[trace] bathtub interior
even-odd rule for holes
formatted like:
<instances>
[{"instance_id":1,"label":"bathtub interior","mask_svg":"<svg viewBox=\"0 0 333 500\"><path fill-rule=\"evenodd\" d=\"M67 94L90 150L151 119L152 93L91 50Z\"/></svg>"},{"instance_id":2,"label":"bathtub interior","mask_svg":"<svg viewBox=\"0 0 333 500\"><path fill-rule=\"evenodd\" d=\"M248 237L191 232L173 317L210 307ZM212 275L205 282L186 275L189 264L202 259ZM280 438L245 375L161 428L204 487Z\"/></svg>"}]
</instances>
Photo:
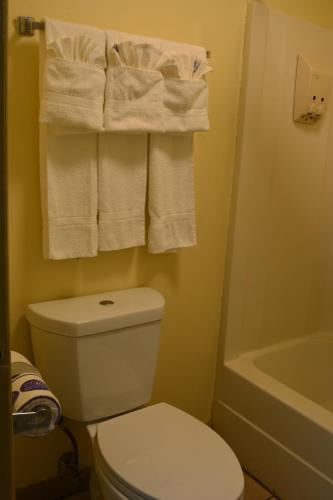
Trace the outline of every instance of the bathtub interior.
<instances>
[{"instance_id":1,"label":"bathtub interior","mask_svg":"<svg viewBox=\"0 0 333 500\"><path fill-rule=\"evenodd\" d=\"M288 343L283 343L282 346L276 346L263 353L259 353L253 358L253 362L256 367L265 373L328 410L333 412L333 392L332 388L333 372L333 333L320 333Z\"/></svg>"},{"instance_id":2,"label":"bathtub interior","mask_svg":"<svg viewBox=\"0 0 333 500\"><path fill-rule=\"evenodd\" d=\"M235 452L243 467L260 480L266 487L285 500L331 500L333 496L333 412L329 409L330 399L329 374L332 374L333 354L333 334L314 333L314 334L245 353L230 361L224 363L219 393L214 402L213 417L213 427L228 443ZM311 374L311 370L317 370L317 374ZM321 376L324 388L320 386Z\"/></svg>"}]
</instances>

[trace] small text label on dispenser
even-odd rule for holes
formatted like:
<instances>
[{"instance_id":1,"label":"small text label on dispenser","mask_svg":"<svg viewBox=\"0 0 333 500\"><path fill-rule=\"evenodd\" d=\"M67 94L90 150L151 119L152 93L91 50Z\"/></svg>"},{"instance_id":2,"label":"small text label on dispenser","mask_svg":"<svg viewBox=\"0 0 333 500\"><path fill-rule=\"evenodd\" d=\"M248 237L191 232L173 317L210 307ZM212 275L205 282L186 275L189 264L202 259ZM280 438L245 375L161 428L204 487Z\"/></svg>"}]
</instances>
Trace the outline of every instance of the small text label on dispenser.
<instances>
[{"instance_id":1,"label":"small text label on dispenser","mask_svg":"<svg viewBox=\"0 0 333 500\"><path fill-rule=\"evenodd\" d=\"M317 122L322 116L326 110L331 91L332 81L332 76L317 63L311 62L299 54L297 64L294 107L294 120L301 123L312 124Z\"/></svg>"}]
</instances>

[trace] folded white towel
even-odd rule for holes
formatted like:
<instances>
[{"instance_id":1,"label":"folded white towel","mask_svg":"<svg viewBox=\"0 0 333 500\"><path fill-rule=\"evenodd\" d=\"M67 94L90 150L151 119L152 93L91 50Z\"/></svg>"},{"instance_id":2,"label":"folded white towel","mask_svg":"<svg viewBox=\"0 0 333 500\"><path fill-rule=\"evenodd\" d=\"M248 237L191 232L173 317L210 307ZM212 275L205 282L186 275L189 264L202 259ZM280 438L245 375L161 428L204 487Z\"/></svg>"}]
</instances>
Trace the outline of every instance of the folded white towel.
<instances>
[{"instance_id":1,"label":"folded white towel","mask_svg":"<svg viewBox=\"0 0 333 500\"><path fill-rule=\"evenodd\" d=\"M169 135L165 134L152 134L150 138L149 155L149 200L148 204L150 219L148 238L148 248L150 253L162 253L180 248L196 245L195 213L194 200L193 171L192 159L193 153L193 139L192 134Z\"/></svg>"},{"instance_id":2,"label":"folded white towel","mask_svg":"<svg viewBox=\"0 0 333 500\"><path fill-rule=\"evenodd\" d=\"M107 42L107 56L108 64L106 81L105 104L105 129L109 131L125 132L130 133L163 131L163 79L160 69L166 56L154 43L147 42L144 37L141 38L109 30L106 34Z\"/></svg>"},{"instance_id":3,"label":"folded white towel","mask_svg":"<svg viewBox=\"0 0 333 500\"><path fill-rule=\"evenodd\" d=\"M208 120L207 99L208 92L206 83L202 78L210 69L206 61L206 52L204 48L162 40L108 30L106 31L108 68L107 69L105 104L105 129L110 131L159 133L160 132L182 132L200 130L208 130L209 126Z\"/></svg>"},{"instance_id":4,"label":"folded white towel","mask_svg":"<svg viewBox=\"0 0 333 500\"><path fill-rule=\"evenodd\" d=\"M97 225L97 134L77 135L54 135L47 124L40 123L40 170L43 228L43 243L44 257L51 259L62 259L82 257L89 257L97 255L98 238ZM42 78L46 47L44 34L41 32L40 47L40 75Z\"/></svg>"},{"instance_id":5,"label":"folded white towel","mask_svg":"<svg viewBox=\"0 0 333 500\"><path fill-rule=\"evenodd\" d=\"M164 127L169 134L154 134L150 135L149 160L149 205L150 223L148 237L148 248L150 253L161 253L196 245L196 235L193 172L193 134L183 132L191 132L197 130L207 130L209 126L207 110L207 84L202 78L210 69L206 61L206 52L204 48L200 47L161 41L161 49L173 54L165 63L162 69L164 77ZM172 133L179 131L179 135Z\"/></svg>"},{"instance_id":6,"label":"folded white towel","mask_svg":"<svg viewBox=\"0 0 333 500\"><path fill-rule=\"evenodd\" d=\"M99 136L98 189L99 225L99 250L106 251L128 248L145 244L145 206L147 171L147 135L132 135L105 133Z\"/></svg>"},{"instance_id":7,"label":"folded white towel","mask_svg":"<svg viewBox=\"0 0 333 500\"><path fill-rule=\"evenodd\" d=\"M103 114L106 60L105 55L105 35L103 31L91 27L65 23L45 18L45 32L46 52L45 65L43 73L40 112L40 121L54 126L53 133L73 133L83 131L103 131ZM64 126L66 130L62 130Z\"/></svg>"},{"instance_id":8,"label":"folded white towel","mask_svg":"<svg viewBox=\"0 0 333 500\"><path fill-rule=\"evenodd\" d=\"M164 118L164 128L165 132L182 132L205 131L209 129L208 110L208 88L203 76L211 70L207 63L204 49L198 47L198 53L202 53L201 58L195 55L190 53L177 54L169 58L162 67L162 71L164 78L164 91L163 98L164 110L163 114Z\"/></svg>"}]
</instances>

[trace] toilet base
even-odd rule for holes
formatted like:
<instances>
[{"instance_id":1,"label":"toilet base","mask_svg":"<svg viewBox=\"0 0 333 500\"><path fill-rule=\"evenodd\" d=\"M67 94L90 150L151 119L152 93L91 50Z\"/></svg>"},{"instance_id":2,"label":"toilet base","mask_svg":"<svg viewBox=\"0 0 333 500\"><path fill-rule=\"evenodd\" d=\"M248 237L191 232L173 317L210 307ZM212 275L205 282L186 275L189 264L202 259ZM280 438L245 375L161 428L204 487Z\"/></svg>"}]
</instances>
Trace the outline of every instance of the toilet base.
<instances>
[{"instance_id":1,"label":"toilet base","mask_svg":"<svg viewBox=\"0 0 333 500\"><path fill-rule=\"evenodd\" d=\"M101 471L97 472L94 467L91 472L89 491L91 500L129 500L130 497L126 496L117 489L106 479Z\"/></svg>"}]
</instances>

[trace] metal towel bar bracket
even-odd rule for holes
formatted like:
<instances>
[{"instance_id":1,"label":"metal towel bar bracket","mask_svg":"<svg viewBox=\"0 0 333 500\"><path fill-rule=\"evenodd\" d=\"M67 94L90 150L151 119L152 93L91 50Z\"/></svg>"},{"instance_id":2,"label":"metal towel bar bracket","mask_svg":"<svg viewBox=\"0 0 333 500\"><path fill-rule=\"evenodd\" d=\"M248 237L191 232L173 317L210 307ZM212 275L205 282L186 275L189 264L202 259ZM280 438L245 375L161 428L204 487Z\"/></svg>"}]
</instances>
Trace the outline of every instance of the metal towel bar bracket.
<instances>
[{"instance_id":1,"label":"metal towel bar bracket","mask_svg":"<svg viewBox=\"0 0 333 500\"><path fill-rule=\"evenodd\" d=\"M33 36L35 30L43 30L44 28L44 22L40 22L36 21L34 17L24 16L21 16L17 17L17 29L19 34L23 36Z\"/></svg>"},{"instance_id":2,"label":"metal towel bar bracket","mask_svg":"<svg viewBox=\"0 0 333 500\"><path fill-rule=\"evenodd\" d=\"M13 418L13 430L14 434L20 434L33 431L37 429L47 429L52 419L52 414L50 409L44 407L36 408L36 411L29 412L15 413L12 414Z\"/></svg>"},{"instance_id":3,"label":"metal towel bar bracket","mask_svg":"<svg viewBox=\"0 0 333 500\"><path fill-rule=\"evenodd\" d=\"M33 36L36 29L37 30L44 30L45 26L43 21L36 21L34 17L26 16L18 16L16 21L17 23L17 30L19 35L26 36ZM210 58L211 54L212 53L208 50L207 49L206 54L207 58Z\"/></svg>"}]
</instances>

